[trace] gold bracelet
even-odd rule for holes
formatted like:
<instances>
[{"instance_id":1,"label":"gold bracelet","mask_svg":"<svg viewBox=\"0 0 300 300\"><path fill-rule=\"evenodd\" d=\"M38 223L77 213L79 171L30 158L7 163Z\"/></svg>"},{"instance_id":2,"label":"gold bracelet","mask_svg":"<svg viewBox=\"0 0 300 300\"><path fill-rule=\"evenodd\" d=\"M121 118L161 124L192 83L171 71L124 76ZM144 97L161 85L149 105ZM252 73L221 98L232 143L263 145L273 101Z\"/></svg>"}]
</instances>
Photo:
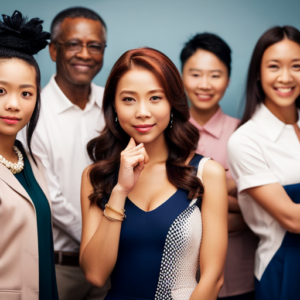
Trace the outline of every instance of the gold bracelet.
<instances>
[{"instance_id":1,"label":"gold bracelet","mask_svg":"<svg viewBox=\"0 0 300 300\"><path fill-rule=\"evenodd\" d=\"M108 204L105 204L105 208L108 208L122 216L124 218L126 218L125 211L124 209L121 209L121 211L116 209L112 207Z\"/></svg>"},{"instance_id":2,"label":"gold bracelet","mask_svg":"<svg viewBox=\"0 0 300 300\"><path fill-rule=\"evenodd\" d=\"M106 213L104 209L103 213L106 218L112 221L121 221L121 222L125 219L116 219L109 217Z\"/></svg>"}]
</instances>

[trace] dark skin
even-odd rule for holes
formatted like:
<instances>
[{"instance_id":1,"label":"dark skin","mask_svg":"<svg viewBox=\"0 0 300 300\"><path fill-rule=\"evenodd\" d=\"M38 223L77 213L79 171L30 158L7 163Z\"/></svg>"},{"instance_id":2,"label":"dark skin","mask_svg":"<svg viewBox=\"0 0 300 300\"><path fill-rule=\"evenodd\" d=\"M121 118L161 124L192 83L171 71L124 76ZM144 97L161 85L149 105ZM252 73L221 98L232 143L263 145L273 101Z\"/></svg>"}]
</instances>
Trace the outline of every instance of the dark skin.
<instances>
[{"instance_id":1,"label":"dark skin","mask_svg":"<svg viewBox=\"0 0 300 300\"><path fill-rule=\"evenodd\" d=\"M89 52L85 45L80 51L76 52L67 51L65 46L57 43L79 42L84 45L91 43L106 43L106 31L101 22L83 18L67 18L60 24L59 33L55 41L51 41L49 45L49 50L51 58L56 64L56 82L62 91L71 102L82 109L84 109L89 99L90 91L90 85L93 79L101 69L103 64L104 50L98 54L94 54Z\"/></svg>"}]
</instances>

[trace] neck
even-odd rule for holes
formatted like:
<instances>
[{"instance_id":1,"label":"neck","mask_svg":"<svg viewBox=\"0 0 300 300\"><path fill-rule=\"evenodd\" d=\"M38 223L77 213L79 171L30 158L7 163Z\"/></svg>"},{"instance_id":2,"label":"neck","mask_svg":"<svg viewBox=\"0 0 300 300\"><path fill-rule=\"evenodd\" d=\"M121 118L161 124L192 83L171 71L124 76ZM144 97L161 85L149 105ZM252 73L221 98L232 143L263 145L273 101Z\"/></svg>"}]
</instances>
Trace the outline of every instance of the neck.
<instances>
[{"instance_id":1,"label":"neck","mask_svg":"<svg viewBox=\"0 0 300 300\"><path fill-rule=\"evenodd\" d=\"M0 155L1 155L7 160L14 163L18 161L18 159L14 151L13 152L13 147L15 142L16 136L14 135L12 136L8 136L0 134Z\"/></svg>"},{"instance_id":2,"label":"neck","mask_svg":"<svg viewBox=\"0 0 300 300\"><path fill-rule=\"evenodd\" d=\"M161 134L157 139L150 143L146 143L145 145L145 149L149 157L149 160L148 165L151 165L157 163L164 163L167 161L168 155L168 149L164 134Z\"/></svg>"},{"instance_id":3,"label":"neck","mask_svg":"<svg viewBox=\"0 0 300 300\"><path fill-rule=\"evenodd\" d=\"M76 85L71 83L67 81L61 76L58 73L55 78L56 83L65 95L73 104L78 106L79 108L84 109L89 99L89 98L91 87L90 83L88 84L80 85Z\"/></svg>"},{"instance_id":4,"label":"neck","mask_svg":"<svg viewBox=\"0 0 300 300\"><path fill-rule=\"evenodd\" d=\"M213 116L218 110L219 108L219 103L211 108L206 110L198 109L197 107L193 106L191 107L190 112L195 121L201 126L204 126Z\"/></svg>"},{"instance_id":5,"label":"neck","mask_svg":"<svg viewBox=\"0 0 300 300\"><path fill-rule=\"evenodd\" d=\"M280 107L274 103L275 102L267 99L266 98L264 103L267 108L281 121L286 124L293 124L297 123L298 119L298 114L297 110L296 103L294 103L291 105L287 107Z\"/></svg>"}]
</instances>

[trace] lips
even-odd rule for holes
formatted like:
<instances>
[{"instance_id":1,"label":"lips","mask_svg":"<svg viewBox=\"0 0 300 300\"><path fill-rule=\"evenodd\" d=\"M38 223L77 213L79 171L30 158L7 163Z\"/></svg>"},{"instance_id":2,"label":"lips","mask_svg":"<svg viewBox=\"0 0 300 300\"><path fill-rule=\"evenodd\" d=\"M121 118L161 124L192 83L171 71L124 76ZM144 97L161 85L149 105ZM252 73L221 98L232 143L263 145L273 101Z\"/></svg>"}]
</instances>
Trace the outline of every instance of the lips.
<instances>
[{"instance_id":1,"label":"lips","mask_svg":"<svg viewBox=\"0 0 300 300\"><path fill-rule=\"evenodd\" d=\"M142 132L147 132L151 130L155 125L156 124L138 124L140 125L135 125L133 126L137 131Z\"/></svg>"},{"instance_id":2,"label":"lips","mask_svg":"<svg viewBox=\"0 0 300 300\"><path fill-rule=\"evenodd\" d=\"M81 72L85 72L89 71L92 67L91 65L81 64L77 63L79 64L72 64L72 65L77 71Z\"/></svg>"},{"instance_id":3,"label":"lips","mask_svg":"<svg viewBox=\"0 0 300 300\"><path fill-rule=\"evenodd\" d=\"M199 100L202 101L208 101L212 99L213 97L214 96L210 94L206 94L198 93L196 95Z\"/></svg>"},{"instance_id":4,"label":"lips","mask_svg":"<svg viewBox=\"0 0 300 300\"><path fill-rule=\"evenodd\" d=\"M4 117L0 117L0 119L1 119L8 124L13 125L19 122L20 121L22 120L20 119L15 117L5 116Z\"/></svg>"},{"instance_id":5,"label":"lips","mask_svg":"<svg viewBox=\"0 0 300 300\"><path fill-rule=\"evenodd\" d=\"M294 91L294 88L296 87L276 87L274 88L277 94L282 97L288 97L292 95Z\"/></svg>"}]
</instances>

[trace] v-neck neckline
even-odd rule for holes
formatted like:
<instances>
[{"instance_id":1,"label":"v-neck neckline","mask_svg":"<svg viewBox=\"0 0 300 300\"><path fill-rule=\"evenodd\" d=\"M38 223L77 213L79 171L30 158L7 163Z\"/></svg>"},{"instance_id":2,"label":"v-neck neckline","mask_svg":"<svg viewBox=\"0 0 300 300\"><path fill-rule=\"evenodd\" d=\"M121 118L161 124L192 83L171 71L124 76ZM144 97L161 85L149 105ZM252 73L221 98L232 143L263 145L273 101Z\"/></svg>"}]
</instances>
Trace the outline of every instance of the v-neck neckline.
<instances>
[{"instance_id":1,"label":"v-neck neckline","mask_svg":"<svg viewBox=\"0 0 300 300\"><path fill-rule=\"evenodd\" d=\"M167 203L177 194L180 189L178 188L171 196L157 207L149 211L146 211L142 209L138 206L131 200L129 199L131 198L127 197L127 200L130 200L128 201L134 205L132 206L134 206L139 210L145 213L149 213L154 212L156 211ZM195 153L191 160L190 161L188 165L193 165L190 163L192 163L194 159L199 155Z\"/></svg>"},{"instance_id":2,"label":"v-neck neckline","mask_svg":"<svg viewBox=\"0 0 300 300\"><path fill-rule=\"evenodd\" d=\"M163 206L168 202L178 193L179 189L177 189L170 197L158 206L155 208L151 210L147 211L144 210L138 206L131 200L127 197L127 200L129 200L129 202L133 204L136 208L144 213L149 213L157 211L157 210Z\"/></svg>"}]
</instances>

